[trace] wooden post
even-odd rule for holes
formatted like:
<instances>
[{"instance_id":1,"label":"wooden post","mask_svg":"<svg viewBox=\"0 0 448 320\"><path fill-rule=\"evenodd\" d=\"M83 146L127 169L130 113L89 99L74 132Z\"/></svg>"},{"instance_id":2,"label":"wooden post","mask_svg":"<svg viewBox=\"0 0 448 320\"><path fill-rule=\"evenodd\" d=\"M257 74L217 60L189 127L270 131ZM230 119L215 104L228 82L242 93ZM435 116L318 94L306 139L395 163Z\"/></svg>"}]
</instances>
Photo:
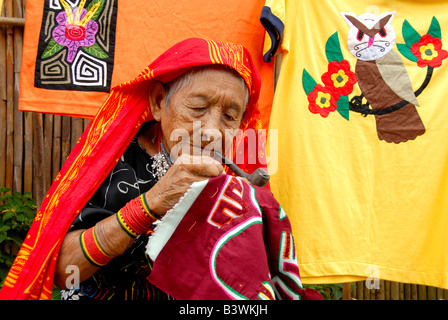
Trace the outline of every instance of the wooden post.
<instances>
[{"instance_id":1,"label":"wooden post","mask_svg":"<svg viewBox=\"0 0 448 320\"><path fill-rule=\"evenodd\" d=\"M436 299L439 300L443 300L443 289L441 288L436 288Z\"/></svg>"},{"instance_id":2,"label":"wooden post","mask_svg":"<svg viewBox=\"0 0 448 320\"><path fill-rule=\"evenodd\" d=\"M71 150L74 148L83 132L84 123L83 119L74 117L71 120Z\"/></svg>"},{"instance_id":3,"label":"wooden post","mask_svg":"<svg viewBox=\"0 0 448 320\"><path fill-rule=\"evenodd\" d=\"M53 126L54 124L53 132L53 136L52 169L52 177L51 182L55 179L60 170L61 166L61 133L62 117L57 115L55 115L53 119Z\"/></svg>"},{"instance_id":4,"label":"wooden post","mask_svg":"<svg viewBox=\"0 0 448 320\"><path fill-rule=\"evenodd\" d=\"M389 281L385 281L384 288L385 286L385 300L391 300L391 282Z\"/></svg>"},{"instance_id":5,"label":"wooden post","mask_svg":"<svg viewBox=\"0 0 448 320\"><path fill-rule=\"evenodd\" d=\"M437 300L436 288L431 286L428 286L427 289L427 299L430 300Z\"/></svg>"},{"instance_id":6,"label":"wooden post","mask_svg":"<svg viewBox=\"0 0 448 320\"><path fill-rule=\"evenodd\" d=\"M0 25L0 186L6 186L6 135L7 131L6 128L7 108L6 103L7 99L6 88L6 28ZM0 8L1 11L1 5Z\"/></svg>"},{"instance_id":7,"label":"wooden post","mask_svg":"<svg viewBox=\"0 0 448 320\"><path fill-rule=\"evenodd\" d=\"M363 290L364 285L364 281L360 281L356 282L356 299L359 300L363 300L364 298L364 288Z\"/></svg>"},{"instance_id":8,"label":"wooden post","mask_svg":"<svg viewBox=\"0 0 448 320\"><path fill-rule=\"evenodd\" d=\"M427 290L426 286L422 285L418 285L418 300L427 300Z\"/></svg>"},{"instance_id":9,"label":"wooden post","mask_svg":"<svg viewBox=\"0 0 448 320\"><path fill-rule=\"evenodd\" d=\"M13 105L14 109L14 155L13 162L14 160L13 181L13 190L22 193L23 191L22 187L23 181L23 146L24 142L23 125L23 113L19 109L19 96L20 90L19 86L20 82L20 74L22 57L23 37L23 29L21 28L14 27L13 31L14 39L13 37L14 53L13 57L14 69L14 101ZM13 17L23 17L23 9L20 1L15 0L13 3Z\"/></svg>"},{"instance_id":10,"label":"wooden post","mask_svg":"<svg viewBox=\"0 0 448 320\"><path fill-rule=\"evenodd\" d=\"M24 192L33 192L33 162L34 156L33 143L34 145L33 138L33 118L32 113L24 113L24 176L23 174L24 179L23 186Z\"/></svg>"},{"instance_id":11,"label":"wooden post","mask_svg":"<svg viewBox=\"0 0 448 320\"><path fill-rule=\"evenodd\" d=\"M408 284L408 283L404 285L404 300L411 300L411 284Z\"/></svg>"},{"instance_id":12,"label":"wooden post","mask_svg":"<svg viewBox=\"0 0 448 320\"><path fill-rule=\"evenodd\" d=\"M385 300L385 282L384 280L380 280L380 286L378 295L378 299L381 300Z\"/></svg>"},{"instance_id":13,"label":"wooden post","mask_svg":"<svg viewBox=\"0 0 448 320\"><path fill-rule=\"evenodd\" d=\"M12 189L13 177L14 151L14 69L13 30L12 26L7 26L6 29L6 98L6 177L5 186ZM12 7L12 0L7 0L5 3L5 12L6 16L13 16Z\"/></svg>"},{"instance_id":14,"label":"wooden post","mask_svg":"<svg viewBox=\"0 0 448 320\"><path fill-rule=\"evenodd\" d=\"M61 150L62 148L61 159L61 167L67 158L71 150L70 138L71 128L71 122L70 117L65 116L63 117L62 118L62 143Z\"/></svg>"},{"instance_id":15,"label":"wooden post","mask_svg":"<svg viewBox=\"0 0 448 320\"><path fill-rule=\"evenodd\" d=\"M4 17L0 17L0 25L12 26L17 27L24 27L25 23L25 19L23 18L16 18Z\"/></svg>"},{"instance_id":16,"label":"wooden post","mask_svg":"<svg viewBox=\"0 0 448 320\"><path fill-rule=\"evenodd\" d=\"M351 282L348 282L343 284L343 300L351 300Z\"/></svg>"},{"instance_id":17,"label":"wooden post","mask_svg":"<svg viewBox=\"0 0 448 320\"><path fill-rule=\"evenodd\" d=\"M36 202L38 209L42 203L43 199L45 195L45 184L46 186L45 177L44 155L43 122L43 115L39 113L33 113L34 144L34 175L33 173L34 180L34 193Z\"/></svg>"},{"instance_id":18,"label":"wooden post","mask_svg":"<svg viewBox=\"0 0 448 320\"><path fill-rule=\"evenodd\" d=\"M411 284L411 300L418 300L418 285L414 284Z\"/></svg>"},{"instance_id":19,"label":"wooden post","mask_svg":"<svg viewBox=\"0 0 448 320\"><path fill-rule=\"evenodd\" d=\"M391 287L390 285L391 293L391 300L399 300L399 284L396 282L391 282Z\"/></svg>"},{"instance_id":20,"label":"wooden post","mask_svg":"<svg viewBox=\"0 0 448 320\"><path fill-rule=\"evenodd\" d=\"M53 122L54 116L50 114L45 114L44 117L44 160L45 182L45 194L49 190L52 180L52 159L53 137Z\"/></svg>"}]
</instances>

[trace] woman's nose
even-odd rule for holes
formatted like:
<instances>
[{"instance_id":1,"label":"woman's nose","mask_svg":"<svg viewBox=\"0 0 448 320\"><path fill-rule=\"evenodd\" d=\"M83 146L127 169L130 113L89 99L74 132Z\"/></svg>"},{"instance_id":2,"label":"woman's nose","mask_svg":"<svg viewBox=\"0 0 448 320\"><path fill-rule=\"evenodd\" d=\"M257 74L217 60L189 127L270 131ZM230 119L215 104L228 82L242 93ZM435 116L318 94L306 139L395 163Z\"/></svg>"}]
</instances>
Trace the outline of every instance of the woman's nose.
<instances>
[{"instance_id":1,"label":"woman's nose","mask_svg":"<svg viewBox=\"0 0 448 320\"><path fill-rule=\"evenodd\" d=\"M213 144L213 149L219 147L220 149L222 145L223 133L222 126L220 117L216 115L211 115L204 119L201 128L201 135L202 139L201 143L202 149L211 144ZM212 147L211 145L208 148Z\"/></svg>"}]
</instances>

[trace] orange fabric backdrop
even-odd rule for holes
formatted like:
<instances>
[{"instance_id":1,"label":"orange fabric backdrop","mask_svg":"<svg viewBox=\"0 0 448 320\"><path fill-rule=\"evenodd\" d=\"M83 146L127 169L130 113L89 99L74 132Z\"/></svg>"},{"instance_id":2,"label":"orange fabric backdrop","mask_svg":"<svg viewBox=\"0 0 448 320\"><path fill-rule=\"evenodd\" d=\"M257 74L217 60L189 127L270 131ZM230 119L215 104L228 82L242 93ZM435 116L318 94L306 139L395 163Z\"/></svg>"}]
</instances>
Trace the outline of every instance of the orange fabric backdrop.
<instances>
[{"instance_id":1,"label":"orange fabric backdrop","mask_svg":"<svg viewBox=\"0 0 448 320\"><path fill-rule=\"evenodd\" d=\"M207 1L181 0L173 2L158 0L142 1L128 0L118 2L113 73L111 83L112 87L134 78L159 55L174 44L188 37L207 37L215 40L239 43L249 49L262 78L262 88L259 102L263 117L263 127L267 129L273 94L273 63L262 62L263 41L265 32L259 20L264 1L260 0L233 0L229 1L211 0ZM108 93L104 92L61 90L54 90L34 87L36 59L43 17L44 0L35 0L27 3L23 54L19 106L19 110L57 114L89 118L93 117L107 97ZM72 7L75 11L80 1L71 0L66 3L77 5ZM59 0L51 3L59 4ZM60 12L64 11L61 5Z\"/></svg>"}]
</instances>

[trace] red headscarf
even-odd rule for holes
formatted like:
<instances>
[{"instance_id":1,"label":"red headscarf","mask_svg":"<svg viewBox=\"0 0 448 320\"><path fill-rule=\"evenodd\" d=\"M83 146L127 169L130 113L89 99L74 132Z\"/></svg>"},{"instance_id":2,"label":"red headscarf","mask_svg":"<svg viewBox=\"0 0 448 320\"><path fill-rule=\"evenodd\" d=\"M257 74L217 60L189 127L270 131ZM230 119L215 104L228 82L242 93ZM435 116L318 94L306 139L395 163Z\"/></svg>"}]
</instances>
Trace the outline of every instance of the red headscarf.
<instances>
[{"instance_id":1,"label":"red headscarf","mask_svg":"<svg viewBox=\"0 0 448 320\"><path fill-rule=\"evenodd\" d=\"M260 89L260 77L247 50L240 45L197 38L191 38L176 44L153 62L135 79L113 88L108 98L83 134L67 159L52 185L41 206L0 292L0 299L51 299L56 262L61 244L72 222L115 165L143 123L153 118L149 108L148 89L153 80L167 82L177 77L193 67L216 64L228 66L237 71L247 84L250 96L241 128L246 129L250 128L258 129L260 121L257 105Z\"/></svg>"}]
</instances>

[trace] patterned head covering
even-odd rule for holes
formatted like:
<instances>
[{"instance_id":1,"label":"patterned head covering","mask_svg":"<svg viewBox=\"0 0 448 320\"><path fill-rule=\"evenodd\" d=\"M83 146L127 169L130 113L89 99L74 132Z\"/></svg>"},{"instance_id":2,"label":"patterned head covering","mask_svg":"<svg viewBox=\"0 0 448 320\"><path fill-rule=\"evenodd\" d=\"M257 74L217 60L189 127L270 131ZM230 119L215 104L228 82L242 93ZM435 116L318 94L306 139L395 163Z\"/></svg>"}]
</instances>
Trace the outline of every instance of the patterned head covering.
<instances>
[{"instance_id":1,"label":"patterned head covering","mask_svg":"<svg viewBox=\"0 0 448 320\"><path fill-rule=\"evenodd\" d=\"M257 105L260 89L260 78L248 51L240 45L199 38L191 38L178 43L164 53L152 63L135 79L113 88L110 94L75 146L52 185L41 206L0 292L0 299L51 299L56 262L62 241L72 222L115 165L143 123L153 118L149 107L148 88L154 80L167 82L186 72L192 67L217 64L231 67L239 73L246 83L250 93L249 102L241 125L241 129L257 129L260 123Z\"/></svg>"},{"instance_id":2,"label":"patterned head covering","mask_svg":"<svg viewBox=\"0 0 448 320\"><path fill-rule=\"evenodd\" d=\"M260 92L261 84L260 76L247 49L241 45L225 42L221 42L197 38L190 38L175 45L160 56L152 63L135 79L117 86L122 89L142 85L146 88L154 80L166 83L176 78L194 67L209 65L220 65L227 66L235 70L244 80L247 86L249 93L249 99L245 114L241 125L241 129L246 129L251 128L256 129L260 127L259 122L259 111L257 105ZM151 114L147 120L153 119ZM144 97L146 100L146 92ZM149 111L149 103L147 108Z\"/></svg>"}]
</instances>

